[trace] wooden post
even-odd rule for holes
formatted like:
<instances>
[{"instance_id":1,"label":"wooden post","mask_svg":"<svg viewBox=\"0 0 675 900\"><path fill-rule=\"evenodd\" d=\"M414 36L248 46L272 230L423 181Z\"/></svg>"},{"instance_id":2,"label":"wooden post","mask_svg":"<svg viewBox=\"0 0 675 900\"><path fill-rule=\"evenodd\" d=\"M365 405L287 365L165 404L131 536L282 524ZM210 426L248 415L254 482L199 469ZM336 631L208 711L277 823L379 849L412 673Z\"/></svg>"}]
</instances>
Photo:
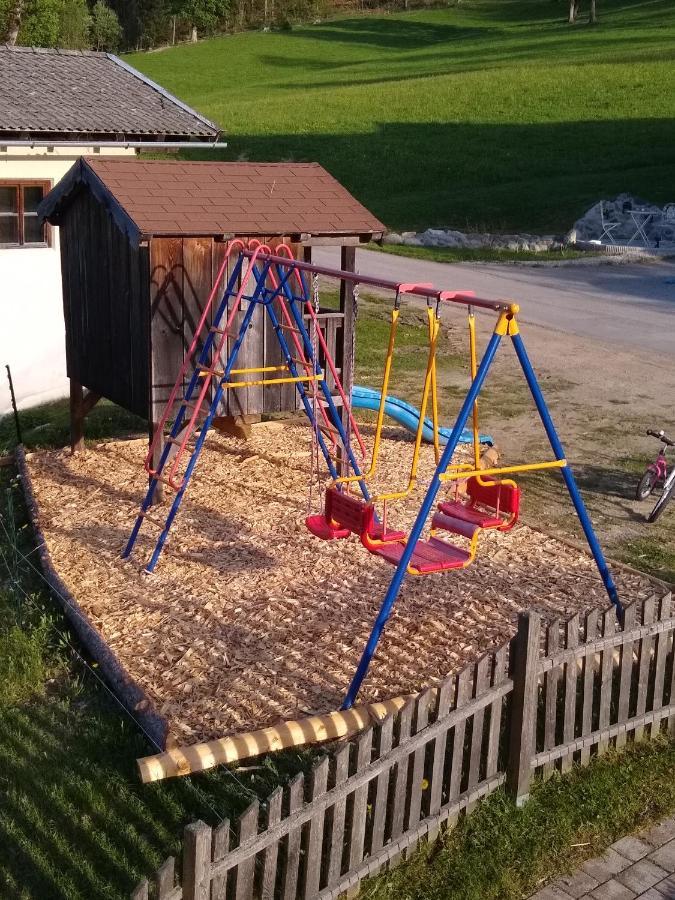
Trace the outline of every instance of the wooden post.
<instances>
[{"instance_id":1,"label":"wooden post","mask_svg":"<svg viewBox=\"0 0 675 900\"><path fill-rule=\"evenodd\" d=\"M212 839L211 828L201 821L197 821L187 826L184 830L183 869L183 900L209 900L210 894L210 872Z\"/></svg>"},{"instance_id":2,"label":"wooden post","mask_svg":"<svg viewBox=\"0 0 675 900\"><path fill-rule=\"evenodd\" d=\"M513 656L511 665L513 682L509 748L507 767L507 789L519 807L527 801L532 774L531 761L533 755L537 714L538 688L537 667L538 669L541 624L540 617L537 613L530 611L519 615L518 624L518 631L512 645Z\"/></svg>"},{"instance_id":3,"label":"wooden post","mask_svg":"<svg viewBox=\"0 0 675 900\"><path fill-rule=\"evenodd\" d=\"M351 401L354 374L353 371L354 361L352 357L352 349L355 345L356 314L357 316L354 283L342 281L340 287L340 310L344 317L343 322L343 339L336 363L341 369L340 376L346 397ZM350 272L356 272L356 246L341 246L341 269ZM342 409L342 416L343 426L347 434L350 426L348 409ZM348 460L341 460L341 474L348 474Z\"/></svg>"},{"instance_id":4,"label":"wooden post","mask_svg":"<svg viewBox=\"0 0 675 900\"><path fill-rule=\"evenodd\" d=\"M83 386L74 379L70 377L70 420L71 442L71 454L84 450L84 421L86 417L100 399L100 395L92 391L84 392Z\"/></svg>"}]
</instances>

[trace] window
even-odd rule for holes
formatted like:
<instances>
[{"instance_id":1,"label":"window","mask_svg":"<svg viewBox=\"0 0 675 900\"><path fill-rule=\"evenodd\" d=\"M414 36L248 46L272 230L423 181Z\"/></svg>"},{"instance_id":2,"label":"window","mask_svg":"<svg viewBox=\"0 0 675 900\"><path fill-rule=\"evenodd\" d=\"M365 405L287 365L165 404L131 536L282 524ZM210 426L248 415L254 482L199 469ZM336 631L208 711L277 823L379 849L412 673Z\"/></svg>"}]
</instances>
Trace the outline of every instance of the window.
<instances>
[{"instance_id":1,"label":"window","mask_svg":"<svg viewBox=\"0 0 675 900\"><path fill-rule=\"evenodd\" d=\"M13 183L0 181L0 247L49 246L50 231L49 226L41 223L37 215L37 209L45 194L49 191L51 186L49 182L22 181Z\"/></svg>"}]
</instances>

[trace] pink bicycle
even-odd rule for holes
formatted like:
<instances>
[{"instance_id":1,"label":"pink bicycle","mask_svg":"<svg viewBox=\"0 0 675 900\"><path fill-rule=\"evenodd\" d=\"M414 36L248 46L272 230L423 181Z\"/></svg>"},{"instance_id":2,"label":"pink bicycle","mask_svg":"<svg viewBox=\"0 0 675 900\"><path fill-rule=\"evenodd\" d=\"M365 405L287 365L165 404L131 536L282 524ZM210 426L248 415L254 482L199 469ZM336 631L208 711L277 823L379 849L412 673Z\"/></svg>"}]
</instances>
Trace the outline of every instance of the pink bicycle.
<instances>
[{"instance_id":1,"label":"pink bicycle","mask_svg":"<svg viewBox=\"0 0 675 900\"><path fill-rule=\"evenodd\" d=\"M648 466L637 486L636 493L636 499L640 501L647 499L659 483L663 485L662 492L648 518L648 522L654 522L661 515L675 488L675 466L668 475L666 456L667 448L675 446L675 442L667 437L663 430L656 432L648 429L647 434L656 438L663 442L655 461Z\"/></svg>"}]
</instances>

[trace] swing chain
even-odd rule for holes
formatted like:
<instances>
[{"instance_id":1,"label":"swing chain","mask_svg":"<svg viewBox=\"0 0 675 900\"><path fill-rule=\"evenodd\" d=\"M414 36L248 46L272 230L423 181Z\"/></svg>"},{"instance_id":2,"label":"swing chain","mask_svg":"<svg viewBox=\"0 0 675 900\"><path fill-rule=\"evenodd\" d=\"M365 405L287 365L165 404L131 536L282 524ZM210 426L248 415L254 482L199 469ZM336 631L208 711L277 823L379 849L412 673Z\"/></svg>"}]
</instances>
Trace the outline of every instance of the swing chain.
<instances>
[{"instance_id":1,"label":"swing chain","mask_svg":"<svg viewBox=\"0 0 675 900\"><path fill-rule=\"evenodd\" d=\"M310 481L308 501L308 514L311 515L313 511L313 498L315 477L319 488L320 476L319 445L319 425L317 416L318 408L318 386L316 376L318 372L318 332L317 317L320 309L319 278L316 272L312 280L312 291L313 309L311 339L312 367L312 373L315 377L311 380L312 396L312 415L314 424L311 447L310 470Z\"/></svg>"}]
</instances>

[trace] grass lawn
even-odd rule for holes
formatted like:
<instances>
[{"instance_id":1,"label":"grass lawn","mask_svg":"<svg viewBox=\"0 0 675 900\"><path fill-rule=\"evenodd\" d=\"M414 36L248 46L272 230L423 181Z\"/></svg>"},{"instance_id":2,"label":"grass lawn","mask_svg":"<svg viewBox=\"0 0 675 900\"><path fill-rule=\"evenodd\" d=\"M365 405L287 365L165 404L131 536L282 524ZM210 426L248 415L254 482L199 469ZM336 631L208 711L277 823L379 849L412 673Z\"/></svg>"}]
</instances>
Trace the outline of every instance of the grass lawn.
<instances>
[{"instance_id":1,"label":"grass lawn","mask_svg":"<svg viewBox=\"0 0 675 900\"><path fill-rule=\"evenodd\" d=\"M672 776L675 759L675 745L664 743L636 745L623 754L611 753L595 760L589 768L577 768L564 777L556 776L546 783L537 783L527 804L519 810L500 791L488 798L439 845L426 847L406 864L364 886L362 900L500 900L519 900L533 892L552 877L572 870L584 860L600 853L616 839L675 811L675 781Z\"/></svg>"},{"instance_id":2,"label":"grass lawn","mask_svg":"<svg viewBox=\"0 0 675 900\"><path fill-rule=\"evenodd\" d=\"M335 19L280 32L239 34L153 53L129 55L128 61L222 126L229 144L227 159L320 161L391 228L417 229L441 225L492 231L564 232L591 202L626 190L658 202L670 202L675 178L675 121L671 113L675 88L675 7L670 0L603 0L599 26L565 24L566 4L526 0L468 0L451 8Z\"/></svg>"},{"instance_id":3,"label":"grass lawn","mask_svg":"<svg viewBox=\"0 0 675 900\"><path fill-rule=\"evenodd\" d=\"M584 258L597 258L600 254L590 252L569 250L529 251L517 251L494 248L464 248L432 247L388 244L380 245L374 243L367 245L368 249L411 258L443 263L470 262L510 263L537 262L560 262Z\"/></svg>"}]
</instances>

